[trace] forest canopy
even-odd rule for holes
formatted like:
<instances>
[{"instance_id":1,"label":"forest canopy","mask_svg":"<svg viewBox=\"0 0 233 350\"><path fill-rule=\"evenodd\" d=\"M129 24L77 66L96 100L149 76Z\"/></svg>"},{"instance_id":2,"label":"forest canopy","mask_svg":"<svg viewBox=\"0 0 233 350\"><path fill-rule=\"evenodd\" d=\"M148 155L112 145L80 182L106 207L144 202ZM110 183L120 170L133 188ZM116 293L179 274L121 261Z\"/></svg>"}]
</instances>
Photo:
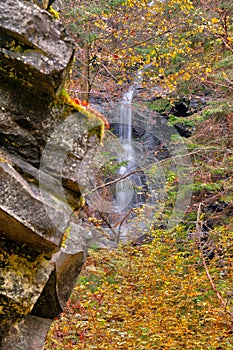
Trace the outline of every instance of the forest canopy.
<instances>
[{"instance_id":1,"label":"forest canopy","mask_svg":"<svg viewBox=\"0 0 233 350\"><path fill-rule=\"evenodd\" d=\"M233 33L232 5L227 1L221 0L212 1L208 0L192 1L186 0L172 1L133 1L127 0L88 1L82 0L78 1L68 0L62 12L62 19L65 23L77 45L76 61L73 71L72 82L75 89L79 90L82 98L87 99L91 92L97 91L100 84L108 86L110 95L112 85L123 85L135 80L137 69L142 69L143 75L143 85L149 88L159 85L162 89L156 90L158 94L166 93L187 94L199 91L213 90L223 94L231 93L233 88L232 73Z\"/></svg>"}]
</instances>

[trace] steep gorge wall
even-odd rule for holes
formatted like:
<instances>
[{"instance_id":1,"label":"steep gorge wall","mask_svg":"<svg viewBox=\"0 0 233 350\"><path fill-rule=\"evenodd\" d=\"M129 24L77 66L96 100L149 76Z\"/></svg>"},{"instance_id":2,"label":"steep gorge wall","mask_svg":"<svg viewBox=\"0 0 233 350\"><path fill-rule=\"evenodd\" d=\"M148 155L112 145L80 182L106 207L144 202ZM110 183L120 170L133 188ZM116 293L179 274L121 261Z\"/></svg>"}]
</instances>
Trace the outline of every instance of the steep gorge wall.
<instances>
[{"instance_id":1,"label":"steep gorge wall","mask_svg":"<svg viewBox=\"0 0 233 350\"><path fill-rule=\"evenodd\" d=\"M65 32L65 28L46 11L32 1L20 0L7 0L0 3L0 39L1 43L0 58L0 232L1 240L0 339L1 349L28 350L42 348L46 334L54 317L61 312L73 288L86 256L85 231L72 221L72 208L79 210L83 203L77 179L77 170L85 152L98 141L93 135L103 129L103 123L96 119L92 120L91 127L86 113L76 110L59 97L72 62L75 46ZM50 152L51 159L47 158L47 162L41 171L40 164L43 151L55 129L72 113L75 113L78 134L73 145L73 140L70 140L69 153L61 170L63 177L60 181L57 171L55 157L67 151L67 145L63 146L61 137L57 140L55 150ZM58 182L62 181L66 203L56 192ZM41 186L47 195L41 196ZM52 221L48 208L52 210L53 216Z\"/></svg>"}]
</instances>

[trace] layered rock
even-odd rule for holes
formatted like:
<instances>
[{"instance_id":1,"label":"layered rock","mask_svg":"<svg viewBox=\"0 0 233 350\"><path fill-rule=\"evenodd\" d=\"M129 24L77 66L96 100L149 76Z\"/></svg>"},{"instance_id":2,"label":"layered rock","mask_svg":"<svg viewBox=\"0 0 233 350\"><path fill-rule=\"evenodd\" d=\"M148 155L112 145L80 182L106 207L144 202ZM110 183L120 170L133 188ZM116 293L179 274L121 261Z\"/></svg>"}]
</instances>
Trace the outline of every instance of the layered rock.
<instances>
[{"instance_id":1,"label":"layered rock","mask_svg":"<svg viewBox=\"0 0 233 350\"><path fill-rule=\"evenodd\" d=\"M0 58L0 234L1 238L0 343L2 349L37 350L41 349L52 319L61 312L73 288L86 256L86 245L85 230L72 222L73 209L78 210L84 205L79 186L77 172L86 152L98 142L94 134L101 132L104 123L94 118L90 124L87 114L68 105L59 96L72 62L74 51L74 44L66 34L64 27L47 12L32 1L20 0L8 0L0 3L0 39L1 43ZM71 116L72 124L64 123ZM57 126L65 124L63 130ZM48 7L41 1L43 8ZM68 131L72 130L71 139Z\"/></svg>"}]
</instances>

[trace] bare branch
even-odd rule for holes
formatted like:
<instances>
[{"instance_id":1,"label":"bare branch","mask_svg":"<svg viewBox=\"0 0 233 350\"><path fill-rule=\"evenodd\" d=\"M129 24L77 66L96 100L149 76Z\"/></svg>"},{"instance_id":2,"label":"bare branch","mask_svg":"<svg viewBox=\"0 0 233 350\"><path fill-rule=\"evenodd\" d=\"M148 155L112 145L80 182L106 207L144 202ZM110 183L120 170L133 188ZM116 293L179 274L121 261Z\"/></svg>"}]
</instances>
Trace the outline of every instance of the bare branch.
<instances>
[{"instance_id":1,"label":"bare branch","mask_svg":"<svg viewBox=\"0 0 233 350\"><path fill-rule=\"evenodd\" d=\"M122 175L113 180L106 183L104 183L85 193L85 191L83 194L84 196L88 194L92 193L108 186L114 185L115 184L120 181L140 172L142 172L148 169L157 164L168 163L175 159L188 157L192 155L203 153L207 151L214 151L219 149L216 147L206 147L205 149L201 148L191 152L189 152L185 154L175 155L169 158L163 159L158 162L149 164L149 165L132 171ZM223 149L222 151L225 155L226 152L231 153L232 153L232 151L227 149ZM223 139L218 139L221 140Z\"/></svg>"},{"instance_id":2,"label":"bare branch","mask_svg":"<svg viewBox=\"0 0 233 350\"><path fill-rule=\"evenodd\" d=\"M101 65L108 74L117 82L118 82L118 80L109 70L101 61Z\"/></svg>"}]
</instances>

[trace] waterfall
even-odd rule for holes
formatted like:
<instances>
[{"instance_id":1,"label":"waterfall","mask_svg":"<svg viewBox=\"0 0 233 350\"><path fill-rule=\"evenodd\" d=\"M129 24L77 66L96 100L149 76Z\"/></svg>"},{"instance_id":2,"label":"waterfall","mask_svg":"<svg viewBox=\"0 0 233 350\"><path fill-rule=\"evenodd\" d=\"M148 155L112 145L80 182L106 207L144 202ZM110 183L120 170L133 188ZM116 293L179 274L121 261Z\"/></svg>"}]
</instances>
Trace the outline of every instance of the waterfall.
<instances>
[{"instance_id":1,"label":"waterfall","mask_svg":"<svg viewBox=\"0 0 233 350\"><path fill-rule=\"evenodd\" d=\"M132 145L132 100L135 89L135 85L132 85L128 91L124 94L120 108L120 127L119 134L120 142L124 149L125 149L125 147L124 146L129 146L131 149ZM127 147L126 147L126 151L127 151Z\"/></svg>"},{"instance_id":2,"label":"waterfall","mask_svg":"<svg viewBox=\"0 0 233 350\"><path fill-rule=\"evenodd\" d=\"M122 153L119 157L119 162L126 162L126 164L121 166L118 172L119 175L123 177L128 174L132 174L117 182L116 191L116 203L117 211L121 213L126 213L128 209L137 207L139 205L144 202L143 198L145 195L145 188L144 189L144 195L137 194L137 189L145 187L145 179L141 180L146 176L141 172L137 165L138 153L136 157L137 150L134 147L132 137L132 100L135 92L140 86L143 76L144 69L149 67L150 63L138 71L133 83L128 90L123 96L122 101L120 106L119 137L120 144L122 148Z\"/></svg>"},{"instance_id":3,"label":"waterfall","mask_svg":"<svg viewBox=\"0 0 233 350\"><path fill-rule=\"evenodd\" d=\"M137 72L136 76L133 83L130 87L128 91L123 95L123 97L120 108L120 121L119 136L120 142L125 152L126 159L133 162L135 159L134 151L132 143L132 101L134 93L136 89L140 88L140 84L143 77L143 73L144 69L148 68L151 64L146 64L143 69L139 69Z\"/></svg>"},{"instance_id":4,"label":"waterfall","mask_svg":"<svg viewBox=\"0 0 233 350\"><path fill-rule=\"evenodd\" d=\"M118 172L120 176L124 176L130 173L135 170L135 155L134 149L132 143L132 100L136 85L132 85L129 89L123 96L120 108L120 114L119 137L120 143L122 147L123 152L119 158L119 162L126 162L126 164L121 166ZM116 201L119 212L124 212L128 207L133 198L134 194L134 189L132 184L130 180L131 176L121 180L117 183L116 192Z\"/></svg>"}]
</instances>

